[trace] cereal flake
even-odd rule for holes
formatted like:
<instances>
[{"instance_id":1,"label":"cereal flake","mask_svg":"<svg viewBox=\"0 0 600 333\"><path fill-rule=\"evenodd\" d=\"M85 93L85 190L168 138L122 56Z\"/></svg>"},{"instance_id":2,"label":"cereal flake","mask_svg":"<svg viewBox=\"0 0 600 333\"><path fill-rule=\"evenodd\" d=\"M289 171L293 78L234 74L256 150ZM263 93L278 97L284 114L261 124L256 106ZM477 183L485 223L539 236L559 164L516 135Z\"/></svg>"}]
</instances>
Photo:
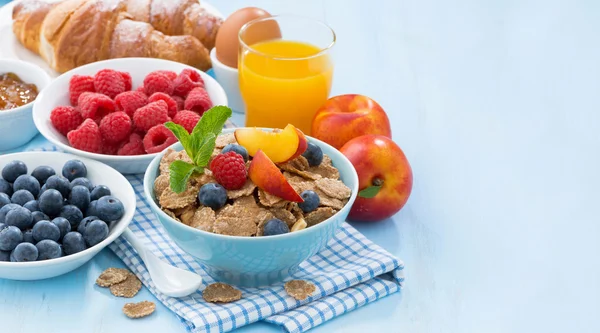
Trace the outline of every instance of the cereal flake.
<instances>
[{"instance_id":1,"label":"cereal flake","mask_svg":"<svg viewBox=\"0 0 600 333\"><path fill-rule=\"evenodd\" d=\"M312 283L302 280L292 280L285 283L284 287L287 293L291 296L297 300L303 300L305 299L315 292L316 288Z\"/></svg>"},{"instance_id":2,"label":"cereal flake","mask_svg":"<svg viewBox=\"0 0 600 333\"><path fill-rule=\"evenodd\" d=\"M135 296L139 291L141 289L142 285L141 281L137 278L138 277L129 271L127 278L122 282L110 286L110 292L115 296L120 297L131 298Z\"/></svg>"},{"instance_id":3,"label":"cereal flake","mask_svg":"<svg viewBox=\"0 0 600 333\"><path fill-rule=\"evenodd\" d=\"M342 200L351 197L351 191L342 181L335 179L327 178L323 178L316 181L316 187L324 193L330 197Z\"/></svg>"},{"instance_id":4,"label":"cereal flake","mask_svg":"<svg viewBox=\"0 0 600 333\"><path fill-rule=\"evenodd\" d=\"M120 283L126 280L129 274L128 270L120 268L115 268L111 267L102 272L96 281L96 284L101 287L109 287L115 284Z\"/></svg>"},{"instance_id":5,"label":"cereal flake","mask_svg":"<svg viewBox=\"0 0 600 333\"><path fill-rule=\"evenodd\" d=\"M228 190L227 193L229 199L236 199L241 197L248 196L252 195L257 186L249 179L248 179L242 188L241 188L237 190Z\"/></svg>"},{"instance_id":6,"label":"cereal flake","mask_svg":"<svg viewBox=\"0 0 600 333\"><path fill-rule=\"evenodd\" d=\"M290 228L296 222L296 218L292 212L283 208L271 208L269 211L274 217L285 222Z\"/></svg>"},{"instance_id":7,"label":"cereal flake","mask_svg":"<svg viewBox=\"0 0 600 333\"><path fill-rule=\"evenodd\" d=\"M194 201L194 203L183 208L178 209L173 212L178 216L179 216L180 221L189 226L195 213L197 208L197 206Z\"/></svg>"},{"instance_id":8,"label":"cereal flake","mask_svg":"<svg viewBox=\"0 0 600 333\"><path fill-rule=\"evenodd\" d=\"M320 175L321 177L335 179L339 179L340 175L338 170L332 165L332 161L328 155L324 155L322 163L318 166L310 167L308 170L309 173Z\"/></svg>"},{"instance_id":9,"label":"cereal flake","mask_svg":"<svg viewBox=\"0 0 600 333\"><path fill-rule=\"evenodd\" d=\"M172 209L183 208L194 203L196 199L200 186L198 182L194 178L190 178L188 182L187 187L182 193L177 193L173 192L171 188L167 187L161 195L159 199L159 203L162 208Z\"/></svg>"},{"instance_id":10,"label":"cereal flake","mask_svg":"<svg viewBox=\"0 0 600 333\"><path fill-rule=\"evenodd\" d=\"M307 214L306 214L304 218L308 226L313 226L329 218L335 214L337 210L335 210L330 207L320 207L315 210Z\"/></svg>"},{"instance_id":11,"label":"cereal flake","mask_svg":"<svg viewBox=\"0 0 600 333\"><path fill-rule=\"evenodd\" d=\"M136 303L126 303L123 307L122 312L128 317L134 319L141 318L149 315L154 312L156 307L154 303L149 301L144 301Z\"/></svg>"},{"instance_id":12,"label":"cereal flake","mask_svg":"<svg viewBox=\"0 0 600 333\"><path fill-rule=\"evenodd\" d=\"M195 212L191 221L189 225L194 228L202 230L209 232L213 232L213 227L216 220L216 215L212 208L208 207L199 207Z\"/></svg>"},{"instance_id":13,"label":"cereal flake","mask_svg":"<svg viewBox=\"0 0 600 333\"><path fill-rule=\"evenodd\" d=\"M234 133L229 133L227 134L223 134L218 136L216 140L215 147L220 149L224 148L227 144L236 143L237 143Z\"/></svg>"},{"instance_id":14,"label":"cereal flake","mask_svg":"<svg viewBox=\"0 0 600 333\"><path fill-rule=\"evenodd\" d=\"M207 286L202 293L203 298L208 302L212 302L213 303L217 302L222 303L227 303L231 302L236 301L242 298L242 292L225 283L214 283Z\"/></svg>"},{"instance_id":15,"label":"cereal flake","mask_svg":"<svg viewBox=\"0 0 600 333\"><path fill-rule=\"evenodd\" d=\"M155 179L154 185L154 189L155 197L159 198L166 188L169 187L170 181L169 174L167 173L163 173Z\"/></svg>"}]
</instances>

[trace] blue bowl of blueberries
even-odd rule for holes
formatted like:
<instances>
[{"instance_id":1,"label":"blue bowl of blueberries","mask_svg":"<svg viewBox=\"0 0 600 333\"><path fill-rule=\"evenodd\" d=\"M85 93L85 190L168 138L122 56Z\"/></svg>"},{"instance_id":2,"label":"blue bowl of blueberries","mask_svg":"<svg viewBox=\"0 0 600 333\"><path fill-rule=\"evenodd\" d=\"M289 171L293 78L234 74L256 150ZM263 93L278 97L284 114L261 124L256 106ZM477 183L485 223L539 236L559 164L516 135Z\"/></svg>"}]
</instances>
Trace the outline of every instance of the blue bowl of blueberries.
<instances>
[{"instance_id":1,"label":"blue bowl of blueberries","mask_svg":"<svg viewBox=\"0 0 600 333\"><path fill-rule=\"evenodd\" d=\"M48 278L64 274L81 266L120 235L132 220L136 205L136 199L134 191L127 179L117 171L108 166L96 161L56 152L27 152L0 156L0 278L20 280L34 280Z\"/></svg>"}]
</instances>

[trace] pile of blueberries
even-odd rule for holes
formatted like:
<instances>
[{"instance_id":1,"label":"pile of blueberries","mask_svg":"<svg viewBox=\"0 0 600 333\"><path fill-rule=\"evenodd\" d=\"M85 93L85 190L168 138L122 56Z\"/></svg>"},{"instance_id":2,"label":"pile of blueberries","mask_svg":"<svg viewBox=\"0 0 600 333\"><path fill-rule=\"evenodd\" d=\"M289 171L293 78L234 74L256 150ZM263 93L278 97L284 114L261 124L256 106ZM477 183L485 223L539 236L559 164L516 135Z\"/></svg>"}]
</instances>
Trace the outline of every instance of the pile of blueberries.
<instances>
[{"instance_id":1,"label":"pile of blueberries","mask_svg":"<svg viewBox=\"0 0 600 333\"><path fill-rule=\"evenodd\" d=\"M25 262L52 259L80 252L101 242L108 236L110 224L120 219L124 214L124 206L119 199L111 195L110 189L103 185L93 185L87 177L87 168L81 160L70 160L62 167L62 175L57 175L54 169L48 166L39 166L28 175L27 166L21 161L14 160L2 168L0 183L0 261Z\"/></svg>"}]
</instances>

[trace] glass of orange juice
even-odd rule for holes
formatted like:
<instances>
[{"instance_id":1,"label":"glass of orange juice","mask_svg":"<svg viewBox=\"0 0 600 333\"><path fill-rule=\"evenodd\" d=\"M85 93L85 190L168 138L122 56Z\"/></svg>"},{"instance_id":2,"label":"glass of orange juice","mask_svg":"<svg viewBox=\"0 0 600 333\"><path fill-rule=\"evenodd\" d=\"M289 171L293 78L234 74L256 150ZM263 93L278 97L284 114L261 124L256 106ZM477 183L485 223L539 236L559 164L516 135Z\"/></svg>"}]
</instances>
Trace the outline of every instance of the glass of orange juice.
<instances>
[{"instance_id":1,"label":"glass of orange juice","mask_svg":"<svg viewBox=\"0 0 600 333\"><path fill-rule=\"evenodd\" d=\"M243 26L239 33L240 46L238 64L240 91L246 107L246 126L282 128L291 123L306 134L310 134L313 118L316 112L328 98L332 84L333 66L329 53L335 43L336 37L334 31L324 23L308 18L282 15L254 20Z\"/></svg>"}]
</instances>

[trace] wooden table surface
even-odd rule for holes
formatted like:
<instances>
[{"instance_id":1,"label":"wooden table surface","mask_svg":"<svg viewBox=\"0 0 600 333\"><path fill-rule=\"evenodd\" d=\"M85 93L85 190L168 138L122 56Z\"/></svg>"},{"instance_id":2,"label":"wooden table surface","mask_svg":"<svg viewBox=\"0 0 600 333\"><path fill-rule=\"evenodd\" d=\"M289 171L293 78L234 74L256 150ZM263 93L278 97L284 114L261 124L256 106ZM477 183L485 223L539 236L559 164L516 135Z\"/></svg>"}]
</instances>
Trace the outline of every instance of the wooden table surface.
<instances>
[{"instance_id":1,"label":"wooden table surface","mask_svg":"<svg viewBox=\"0 0 600 333\"><path fill-rule=\"evenodd\" d=\"M374 97L390 115L394 139L404 150L414 170L414 190L407 206L391 219L375 224L355 225L365 235L406 262L406 285L404 291L334 320L312 331L326 332L600 332L600 220L598 212L600 193L600 5L599 1L517 0L502 1L380 0L376 1L340 0L267 1L217 0L211 1L225 14L248 5L263 7L273 13L294 13L326 20L338 34L334 55L336 66L333 94L358 93ZM113 253L107 250L76 271L57 278L35 282L0 281L0 332L185 332L177 317L160 304L154 316L134 322L122 316L121 307L127 300L116 299L92 283L105 267L123 265ZM242 332L277 332L278 328L260 322L238 330ZM136 299L154 299L145 289ZM39 136L30 146L41 143Z\"/></svg>"}]
</instances>

